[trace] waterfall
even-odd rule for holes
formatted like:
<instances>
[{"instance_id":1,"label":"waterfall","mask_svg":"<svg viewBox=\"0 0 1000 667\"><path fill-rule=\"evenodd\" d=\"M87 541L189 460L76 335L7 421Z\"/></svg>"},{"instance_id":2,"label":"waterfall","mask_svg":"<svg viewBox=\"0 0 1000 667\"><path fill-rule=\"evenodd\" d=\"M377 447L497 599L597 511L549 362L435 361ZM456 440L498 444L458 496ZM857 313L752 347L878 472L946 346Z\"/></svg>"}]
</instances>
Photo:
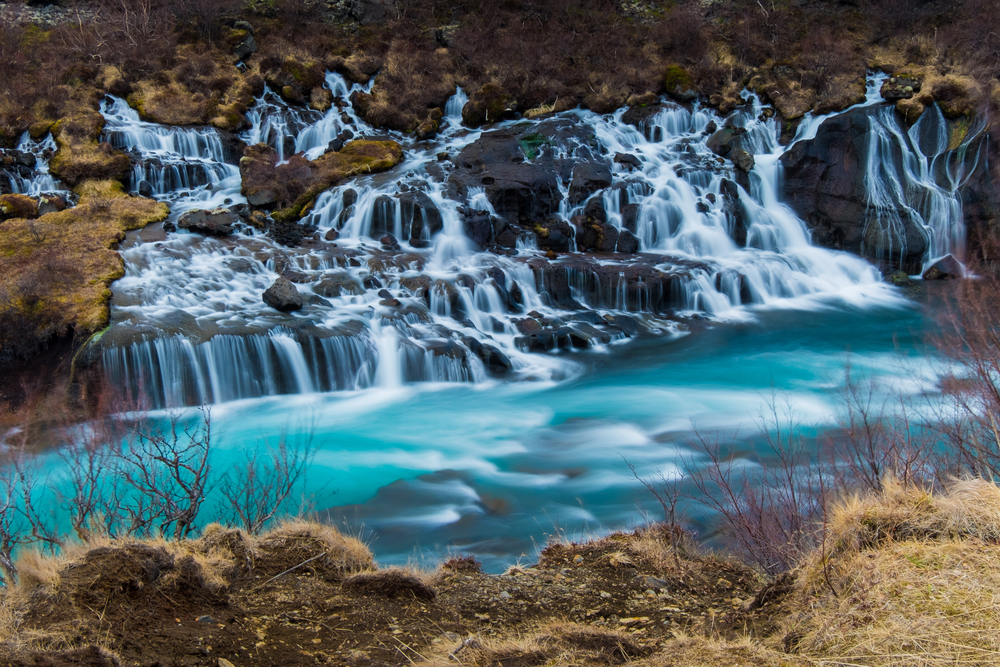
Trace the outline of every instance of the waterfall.
<instances>
[{"instance_id":1,"label":"waterfall","mask_svg":"<svg viewBox=\"0 0 1000 667\"><path fill-rule=\"evenodd\" d=\"M511 378L558 379L576 374L577 361L562 352L603 347L636 335L679 336L688 317L745 321L761 308L818 308L834 300L861 306L899 302L872 265L858 257L813 246L805 223L779 199L779 126L754 95L725 119L708 109L663 103L634 126L625 120L626 109L604 116L581 110L559 113L554 120L509 122L474 131L459 127L466 94L459 88L446 105L444 129L434 141L392 134L405 148L405 161L388 175L361 175L320 194L302 224L320 240L289 249L250 229L220 239L178 232L159 242L125 246L126 276L115 283L111 329L99 342L104 371L115 384L146 395L153 406L169 407L281 394L399 387L410 382L480 382L497 373ZM873 224L889 224L900 200L927 231L935 255L959 246L963 237L957 191L968 177L963 160L970 137L956 151L936 108L906 133L895 123L889 106L878 106L876 77L861 107L870 107L869 195ZM546 131L540 148L517 158L531 168L552 170L554 201L548 215L566 221L571 245L579 241L574 225L596 203L618 235L631 231L639 242L638 255L544 254L528 221L510 218L510 203L498 197L485 177L457 191L450 179L464 150L494 132L521 133L537 143L536 131ZM121 99L109 98L102 104L107 141L138 156L133 179L147 181L156 197L170 200L174 216L185 210L242 202L238 170L221 133L209 128L170 128L142 121ZM286 160L295 151L315 160L334 139L379 134L354 113L347 100L359 87L330 72L325 81L336 102L325 114L289 105L268 89L247 114L251 126L239 136L246 143L267 142ZM742 147L754 156L754 168L743 174L707 147L711 129L728 125L739 129ZM280 274L291 278L305 303L301 311L282 314L264 304L260 295ZM580 194L572 166L584 162L610 171L611 183ZM498 224L515 231L503 247L485 253L475 234L493 235ZM805 118L794 141L810 141L825 118ZM399 247L380 241L390 233Z\"/></svg>"},{"instance_id":2,"label":"waterfall","mask_svg":"<svg viewBox=\"0 0 1000 667\"><path fill-rule=\"evenodd\" d=\"M938 105L930 105L907 132L902 128L891 107L885 107L869 118L870 133L865 178L869 208L868 227L875 226L890 233L880 234L880 238L905 239L907 221L915 225L928 238L924 266L950 253L965 254L965 227L959 190L973 173L967 167L966 153L976 144L977 153L971 163L979 164L980 136L985 124L981 119L966 127L956 146L951 145L951 130ZM903 247L876 248L880 254L901 256L907 249Z\"/></svg>"}]
</instances>

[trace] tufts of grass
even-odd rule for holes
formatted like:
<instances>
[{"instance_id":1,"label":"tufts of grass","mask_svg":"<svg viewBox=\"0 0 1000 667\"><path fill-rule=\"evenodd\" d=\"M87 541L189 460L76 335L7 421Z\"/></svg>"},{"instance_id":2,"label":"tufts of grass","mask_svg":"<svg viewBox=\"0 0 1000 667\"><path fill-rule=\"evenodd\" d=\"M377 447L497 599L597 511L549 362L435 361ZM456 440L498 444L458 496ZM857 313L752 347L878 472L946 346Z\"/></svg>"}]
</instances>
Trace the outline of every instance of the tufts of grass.
<instances>
[{"instance_id":1,"label":"tufts of grass","mask_svg":"<svg viewBox=\"0 0 1000 667\"><path fill-rule=\"evenodd\" d=\"M922 488L889 482L882 493L847 499L833 512L828 543L832 545L830 553L817 553L804 564L798 576L798 595L791 605L786 637L794 637L798 652L816 659L836 659L840 664L893 665L994 664L1000 655L1000 566L1000 487L982 480L955 481L944 493L936 494Z\"/></svg>"}]
</instances>

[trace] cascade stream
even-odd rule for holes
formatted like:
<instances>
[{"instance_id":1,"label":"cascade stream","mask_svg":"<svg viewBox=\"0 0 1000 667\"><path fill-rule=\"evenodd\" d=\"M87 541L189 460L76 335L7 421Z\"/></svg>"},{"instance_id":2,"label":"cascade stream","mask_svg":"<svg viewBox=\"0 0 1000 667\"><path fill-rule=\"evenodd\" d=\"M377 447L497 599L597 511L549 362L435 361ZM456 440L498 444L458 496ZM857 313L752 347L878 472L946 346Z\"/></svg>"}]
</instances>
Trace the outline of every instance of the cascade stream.
<instances>
[{"instance_id":1,"label":"cascade stream","mask_svg":"<svg viewBox=\"0 0 1000 667\"><path fill-rule=\"evenodd\" d=\"M246 225L227 238L146 229L122 250L128 274L114 285L113 324L100 340L101 362L113 383L143 394L152 407L176 407L271 395L400 386L412 382L482 382L499 373L515 379L561 379L576 373L574 359L559 350L602 349L636 336L680 336L699 318L741 321L758 309L815 307L819 303L886 304L898 299L868 261L812 245L806 224L780 201L781 147L776 122L754 96L726 120L709 110L666 103L638 123L623 122L624 109L607 116L577 110L539 121L506 121L487 130L468 130L458 123L465 95L460 89L448 104L440 136L431 142L393 135L405 148L405 161L389 173L358 177L321 194L302 223L318 239L335 229L339 238L286 248ZM610 186L582 193L560 176L557 217L568 221L599 200L611 226L633 232L640 250L635 255L575 254L549 259L528 232L503 252L485 252L467 235L468 212L487 216L497 213L485 190L451 178L467 148L497 132L529 130L550 131L534 159L536 164L596 164L610 171ZM188 210L241 205L238 153L215 130L168 127L141 121L122 99L107 98L105 140L134 154L133 187L171 203L173 218ZM923 209L935 257L961 243L960 167L940 159L943 137L928 145L914 130L904 137L882 110L871 115L873 147L869 167L873 209L896 210L879 202L896 197ZM361 137L379 135L346 107L322 113L291 107L268 90L248 116L253 125L240 136L247 143L266 141L285 159L293 152L316 158L346 129ZM711 130L726 125L743 129L743 143L757 163L744 178L706 146ZM279 274L292 275L307 305L295 314L278 313L259 298ZM882 152L906 150L902 175L887 174ZM339 75L328 74L327 85L340 100L353 90ZM795 141L809 141L823 118L803 121ZM864 105L880 109L876 77ZM398 250L381 247L378 239L389 232L399 241ZM633 155L633 164L621 163L619 155Z\"/></svg>"}]
</instances>

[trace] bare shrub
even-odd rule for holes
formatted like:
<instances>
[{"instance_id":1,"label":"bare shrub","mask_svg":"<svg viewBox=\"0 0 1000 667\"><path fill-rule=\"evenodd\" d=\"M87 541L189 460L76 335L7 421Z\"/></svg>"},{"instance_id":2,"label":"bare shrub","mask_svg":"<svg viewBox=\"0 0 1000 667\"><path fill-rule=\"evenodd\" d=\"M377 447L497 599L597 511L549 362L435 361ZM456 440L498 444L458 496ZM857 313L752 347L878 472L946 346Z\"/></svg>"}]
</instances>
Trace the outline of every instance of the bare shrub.
<instances>
[{"instance_id":1,"label":"bare shrub","mask_svg":"<svg viewBox=\"0 0 1000 667\"><path fill-rule=\"evenodd\" d=\"M117 473L128 492L121 494L120 501L128 534L147 536L159 534L170 535L176 540L186 538L196 530L198 516L212 485L210 458L212 446L211 416L209 408L203 408L201 425L181 425L179 415L172 415L167 429L157 428L143 418L133 425L129 440L117 456L119 462Z\"/></svg>"},{"instance_id":2,"label":"bare shrub","mask_svg":"<svg viewBox=\"0 0 1000 667\"><path fill-rule=\"evenodd\" d=\"M284 513L293 515L301 513L289 506L296 493L304 483L307 470L315 455L317 449L310 440L298 447L291 447L283 436L276 447L270 447L265 444L250 451L245 462L228 471L219 482L219 492L224 498L219 513L230 518L231 523L252 535L259 534L262 529Z\"/></svg>"},{"instance_id":3,"label":"bare shrub","mask_svg":"<svg viewBox=\"0 0 1000 667\"><path fill-rule=\"evenodd\" d=\"M698 492L698 500L717 515L720 526L741 556L772 576L790 569L822 542L821 530L832 490L830 473L803 437L791 403L772 392L766 405L757 416L758 436L766 456L754 461L741 460L737 453L737 435L709 434L695 430L692 445L701 458L687 461L687 473Z\"/></svg>"}]
</instances>

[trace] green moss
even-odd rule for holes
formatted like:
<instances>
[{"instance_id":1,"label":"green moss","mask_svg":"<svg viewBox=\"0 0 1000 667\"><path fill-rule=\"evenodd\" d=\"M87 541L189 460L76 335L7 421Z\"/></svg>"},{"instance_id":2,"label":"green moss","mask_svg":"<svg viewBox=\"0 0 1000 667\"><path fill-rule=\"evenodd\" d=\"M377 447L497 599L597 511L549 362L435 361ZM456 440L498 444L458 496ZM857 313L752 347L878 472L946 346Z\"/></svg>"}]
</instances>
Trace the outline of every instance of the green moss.
<instances>
[{"instance_id":1,"label":"green moss","mask_svg":"<svg viewBox=\"0 0 1000 667\"><path fill-rule=\"evenodd\" d=\"M519 140L519 144L527 159L534 160L538 155L544 146L552 145L552 141L547 137L539 133L532 133L522 136Z\"/></svg>"},{"instance_id":2,"label":"green moss","mask_svg":"<svg viewBox=\"0 0 1000 667\"><path fill-rule=\"evenodd\" d=\"M314 172L304 193L290 206L274 213L272 217L279 222L300 219L306 206L320 193L346 178L362 173L376 173L390 169L403 160L402 146L393 141L354 140L348 143L338 152L327 153L311 163Z\"/></svg>"},{"instance_id":3,"label":"green moss","mask_svg":"<svg viewBox=\"0 0 1000 667\"><path fill-rule=\"evenodd\" d=\"M666 68L664 79L664 83L665 89L669 92L693 90L695 82L691 74L685 69L678 65L671 65Z\"/></svg>"}]
</instances>

